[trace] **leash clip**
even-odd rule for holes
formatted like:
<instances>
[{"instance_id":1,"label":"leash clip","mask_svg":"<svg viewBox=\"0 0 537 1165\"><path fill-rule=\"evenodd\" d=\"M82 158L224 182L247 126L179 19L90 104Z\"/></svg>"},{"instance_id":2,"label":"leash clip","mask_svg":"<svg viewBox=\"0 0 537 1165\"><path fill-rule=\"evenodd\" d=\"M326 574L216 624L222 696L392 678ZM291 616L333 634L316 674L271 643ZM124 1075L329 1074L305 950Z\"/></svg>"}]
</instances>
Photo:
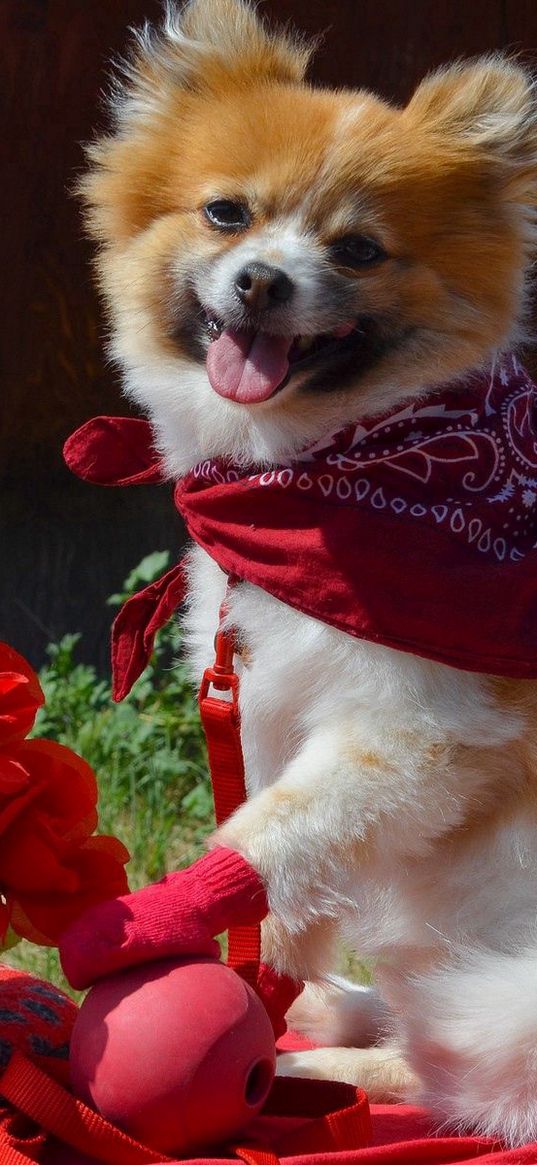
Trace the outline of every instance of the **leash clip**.
<instances>
[{"instance_id":1,"label":"leash clip","mask_svg":"<svg viewBox=\"0 0 537 1165\"><path fill-rule=\"evenodd\" d=\"M200 702L208 696L211 687L218 692L231 692L232 702L235 708L238 704L238 690L239 680L234 667L234 657L236 649L236 642L235 635L232 629L224 630L223 623L228 610L227 602L225 599L219 610L219 627L216 633L214 642L215 652L215 659L213 665L205 670L200 688L199 697Z\"/></svg>"}]
</instances>

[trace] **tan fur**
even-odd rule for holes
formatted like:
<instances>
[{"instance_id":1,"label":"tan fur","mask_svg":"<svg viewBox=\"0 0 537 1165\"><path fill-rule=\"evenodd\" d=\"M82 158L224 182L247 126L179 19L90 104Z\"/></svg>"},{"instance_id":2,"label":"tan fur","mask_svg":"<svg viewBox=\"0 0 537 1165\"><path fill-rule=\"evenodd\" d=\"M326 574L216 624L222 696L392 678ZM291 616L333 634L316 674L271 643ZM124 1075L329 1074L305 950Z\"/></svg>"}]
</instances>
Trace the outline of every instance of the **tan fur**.
<instances>
[{"instance_id":1,"label":"tan fur","mask_svg":"<svg viewBox=\"0 0 537 1165\"><path fill-rule=\"evenodd\" d=\"M360 1085L367 1093L370 1103L381 1104L400 1102L410 1103L418 1093L419 1085L417 1077L413 1074L396 1046L387 1045L358 1050L347 1048L322 1048L314 1055L290 1053L284 1054L278 1059L277 1074L287 1076L304 1076L353 1084L359 1079Z\"/></svg>"}]
</instances>

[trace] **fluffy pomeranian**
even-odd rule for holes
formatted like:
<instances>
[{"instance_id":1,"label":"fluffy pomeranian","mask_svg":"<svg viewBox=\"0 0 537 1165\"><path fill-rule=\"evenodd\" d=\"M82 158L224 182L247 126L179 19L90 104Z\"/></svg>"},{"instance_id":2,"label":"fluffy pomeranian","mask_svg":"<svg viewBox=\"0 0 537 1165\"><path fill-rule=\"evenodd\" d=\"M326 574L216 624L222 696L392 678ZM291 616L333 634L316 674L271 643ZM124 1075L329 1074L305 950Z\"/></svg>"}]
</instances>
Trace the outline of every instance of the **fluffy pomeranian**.
<instances>
[{"instance_id":1,"label":"fluffy pomeranian","mask_svg":"<svg viewBox=\"0 0 537 1165\"><path fill-rule=\"evenodd\" d=\"M531 79L517 63L495 56L447 67L424 79L405 108L394 107L366 91L316 89L304 80L310 49L298 36L268 29L246 0L193 0L180 10L169 6L162 29L141 31L114 95L114 128L89 147L90 167L81 184L111 326L111 353L122 368L126 394L149 418L171 478L213 459L260 471L291 464L344 428L420 404L423 416L443 385L464 385L469 375L482 376L527 336L527 285L534 243L537 190L537 109ZM249 798L216 837L245 856L264 878L272 910L264 930L265 957L279 970L310 981L291 1018L320 1048L281 1056L279 1072L347 1080L362 1085L377 1099L419 1097L447 1124L518 1142L537 1138L537 693L533 680L461 667L342 630L283 602L261 587L242 580L230 592L228 618L241 643L241 713ZM211 663L217 613L226 591L226 576L210 555L194 546L189 560L190 598L184 625L195 678ZM342 935L374 966L378 993L332 976L336 945ZM536 502L530 473L504 487L502 505L522 486L527 509Z\"/></svg>"}]
</instances>

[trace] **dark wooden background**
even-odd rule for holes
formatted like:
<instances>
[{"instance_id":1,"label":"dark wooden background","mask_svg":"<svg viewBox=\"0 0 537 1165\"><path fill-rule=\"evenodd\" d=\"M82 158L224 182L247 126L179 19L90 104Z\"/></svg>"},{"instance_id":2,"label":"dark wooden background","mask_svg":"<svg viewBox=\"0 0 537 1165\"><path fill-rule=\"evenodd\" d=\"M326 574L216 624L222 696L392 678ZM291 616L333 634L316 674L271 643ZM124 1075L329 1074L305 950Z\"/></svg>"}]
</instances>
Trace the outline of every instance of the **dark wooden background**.
<instances>
[{"instance_id":1,"label":"dark wooden background","mask_svg":"<svg viewBox=\"0 0 537 1165\"><path fill-rule=\"evenodd\" d=\"M5 179L0 185L0 220L4 226L1 286L2 368L0 443L0 635L39 664L47 641L70 629L84 632L82 655L106 666L109 613L103 601L145 552L168 547L176 553L182 534L165 489L107 491L75 482L62 466L61 447L67 433L93 413L123 411L116 374L103 362L102 350L103 323L91 280L89 246L82 234L78 208L69 192L82 161L80 145L105 118L101 99L110 58L124 47L127 27L160 14L158 0L0 0L0 36L6 119L2 131ZM447 60L505 46L520 52L530 61L537 42L537 4L532 0L273 0L264 6L269 14L315 33L326 30L313 73L321 82L369 86L392 98L405 98L425 71Z\"/></svg>"}]
</instances>

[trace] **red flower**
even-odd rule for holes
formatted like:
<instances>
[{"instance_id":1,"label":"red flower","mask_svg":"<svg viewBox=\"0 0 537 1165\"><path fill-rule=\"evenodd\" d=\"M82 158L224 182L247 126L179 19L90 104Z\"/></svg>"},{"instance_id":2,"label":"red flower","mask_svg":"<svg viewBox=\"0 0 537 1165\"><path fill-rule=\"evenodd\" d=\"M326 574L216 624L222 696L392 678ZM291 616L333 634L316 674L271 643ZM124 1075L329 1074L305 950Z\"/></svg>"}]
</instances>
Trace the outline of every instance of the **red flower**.
<instances>
[{"instance_id":1,"label":"red flower","mask_svg":"<svg viewBox=\"0 0 537 1165\"><path fill-rule=\"evenodd\" d=\"M22 740L33 726L38 709L44 702L44 696L37 677L24 658L7 645L0 643L0 748L15 740Z\"/></svg>"},{"instance_id":2,"label":"red flower","mask_svg":"<svg viewBox=\"0 0 537 1165\"><path fill-rule=\"evenodd\" d=\"M10 926L18 935L43 944L55 944L63 930L90 905L125 892L128 888L124 865L129 858L128 851L115 837L91 837L97 824L97 786L94 773L87 763L65 746L46 740L24 740L44 699L37 677L27 663L9 647L0 643L0 936Z\"/></svg>"}]
</instances>

